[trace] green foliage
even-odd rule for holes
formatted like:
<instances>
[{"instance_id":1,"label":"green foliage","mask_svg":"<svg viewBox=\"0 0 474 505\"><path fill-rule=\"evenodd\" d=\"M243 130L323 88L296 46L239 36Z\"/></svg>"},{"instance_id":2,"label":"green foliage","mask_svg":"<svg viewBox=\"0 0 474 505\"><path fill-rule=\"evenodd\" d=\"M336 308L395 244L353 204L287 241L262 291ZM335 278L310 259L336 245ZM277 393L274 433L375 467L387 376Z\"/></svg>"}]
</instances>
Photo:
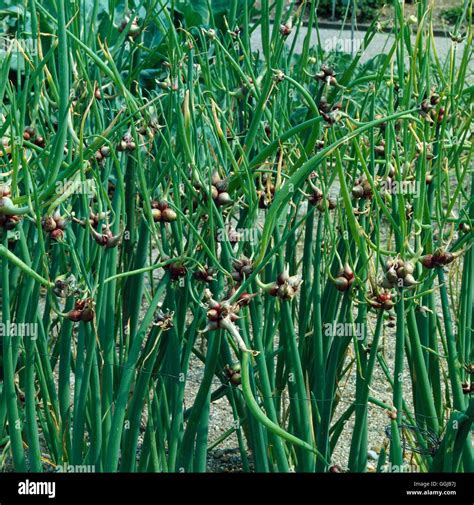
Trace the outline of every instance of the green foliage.
<instances>
[{"instance_id":1,"label":"green foliage","mask_svg":"<svg viewBox=\"0 0 474 505\"><path fill-rule=\"evenodd\" d=\"M464 10L462 5L454 7L453 7L443 10L442 14L442 18L447 22L450 24L455 25L456 23L462 15Z\"/></svg>"},{"instance_id":2,"label":"green foliage","mask_svg":"<svg viewBox=\"0 0 474 505\"><path fill-rule=\"evenodd\" d=\"M472 74L469 44L459 44L446 60L433 52L434 41L428 17L422 35L411 39L401 9L386 53L361 63L377 32L374 25L367 32L360 54L326 52L306 36L298 56L287 35L317 21L294 9L293 25L269 27L269 4L255 17L249 2L183 2L151 1L75 0L68 2L32 0L19 6L4 2L0 15L22 50L6 49L0 68L0 297L0 470L43 471L62 464L93 465L97 471L206 472L209 451L234 434L244 472L328 472L342 438L351 446L338 463L352 473L368 470L369 430L379 430L382 462L400 466L408 455L418 471L474 471L470 437L474 408L471 383L473 356L474 213L472 152ZM228 402L225 432L213 440L211 402ZM3 329L7 323L34 326L35 333L23 335ZM284 0L276 0L275 9L286 21ZM377 427L370 417L375 411L388 425ZM31 37L40 47L23 43Z\"/></svg>"},{"instance_id":3,"label":"green foliage","mask_svg":"<svg viewBox=\"0 0 474 505\"><path fill-rule=\"evenodd\" d=\"M335 15L337 19L343 19L347 11L348 5L349 2L349 15L351 15L353 7L355 6L357 19L362 22L366 22L370 21L376 17L379 10L384 4L383 0L355 0L354 4L352 0L346 1L336 0ZM333 0L320 0L318 4L318 11L319 15L327 18L332 17L333 9Z\"/></svg>"}]
</instances>

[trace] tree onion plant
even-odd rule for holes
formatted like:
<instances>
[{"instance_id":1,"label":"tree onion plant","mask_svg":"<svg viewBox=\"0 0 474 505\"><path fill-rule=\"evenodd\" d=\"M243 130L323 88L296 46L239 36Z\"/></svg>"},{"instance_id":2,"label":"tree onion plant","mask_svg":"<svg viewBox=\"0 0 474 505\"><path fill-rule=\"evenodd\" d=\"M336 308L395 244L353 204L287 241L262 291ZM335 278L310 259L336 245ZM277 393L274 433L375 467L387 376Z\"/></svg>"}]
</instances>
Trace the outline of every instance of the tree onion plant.
<instances>
[{"instance_id":1,"label":"tree onion plant","mask_svg":"<svg viewBox=\"0 0 474 505\"><path fill-rule=\"evenodd\" d=\"M51 466L87 465L99 472L206 472L208 451L235 435L244 472L365 472L368 468L369 406L386 416L386 430L381 432L377 471L409 461L419 471L474 471L471 427L474 417L473 385L474 213L472 150L472 2L464 0L462 15L450 33L448 57L438 55L431 17L432 2L419 0L416 21L405 13L403 1L394 1L393 28L384 53L361 63L382 25L374 21L355 55L325 51L318 25L317 2L231 0L227 1L145 0L141 2L87 0L28 0L19 6L0 0L5 32L0 81L0 220L1 243L0 466L5 470L40 472ZM216 441L210 438L210 406L219 399L229 403L233 426ZM200 363L199 386L190 403L184 401L192 364ZM390 402L372 387L375 373L382 373ZM345 460L335 464L334 451L341 439L349 442ZM354 382L354 397L345 397L343 385L350 379ZM387 340L395 351L391 361L383 350Z\"/></svg>"}]
</instances>

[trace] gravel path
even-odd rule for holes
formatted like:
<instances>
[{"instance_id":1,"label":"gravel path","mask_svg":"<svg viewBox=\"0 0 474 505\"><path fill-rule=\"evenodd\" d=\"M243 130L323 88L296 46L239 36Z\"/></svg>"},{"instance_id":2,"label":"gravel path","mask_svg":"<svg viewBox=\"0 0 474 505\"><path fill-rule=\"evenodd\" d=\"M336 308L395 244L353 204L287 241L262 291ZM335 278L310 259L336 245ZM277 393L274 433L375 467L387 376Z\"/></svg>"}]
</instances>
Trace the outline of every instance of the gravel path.
<instances>
[{"instance_id":1,"label":"gravel path","mask_svg":"<svg viewBox=\"0 0 474 505\"><path fill-rule=\"evenodd\" d=\"M319 34L321 46L326 50L336 49L338 46L345 52L351 52L352 44L352 38L350 30L341 31L337 29L320 29ZM387 33L377 33L374 37L372 41L365 50L361 59L362 63L367 61L379 54L388 52L394 40L394 36ZM438 56L443 61L449 53L452 45L450 37L435 37L435 43ZM302 52L303 43L308 31L308 27L301 27L296 43L295 50L298 55ZM252 34L251 41L253 50L257 51L261 51L262 46L261 41L261 32L259 27ZM357 30L354 34L354 47L356 52L361 47L365 33ZM316 30L313 30L311 36L311 45L318 45L318 35ZM465 41L458 45L457 54L458 61L462 56L462 51L465 45ZM289 47L293 42L295 35L295 30L288 38L286 43Z\"/></svg>"}]
</instances>

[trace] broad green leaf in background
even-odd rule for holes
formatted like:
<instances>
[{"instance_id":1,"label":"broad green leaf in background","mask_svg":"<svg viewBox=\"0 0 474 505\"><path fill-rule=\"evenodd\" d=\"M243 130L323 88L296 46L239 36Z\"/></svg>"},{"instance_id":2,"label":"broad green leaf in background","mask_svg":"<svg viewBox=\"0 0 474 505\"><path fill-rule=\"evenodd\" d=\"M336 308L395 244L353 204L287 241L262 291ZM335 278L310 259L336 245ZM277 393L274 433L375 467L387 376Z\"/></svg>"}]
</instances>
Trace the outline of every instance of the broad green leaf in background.
<instances>
[{"instance_id":1,"label":"broad green leaf in background","mask_svg":"<svg viewBox=\"0 0 474 505\"><path fill-rule=\"evenodd\" d=\"M206 25L209 23L210 15L207 0L195 0L191 1L187 0L178 0L175 5L176 5L176 10L181 13L184 17L186 25L188 28L193 26Z\"/></svg>"}]
</instances>

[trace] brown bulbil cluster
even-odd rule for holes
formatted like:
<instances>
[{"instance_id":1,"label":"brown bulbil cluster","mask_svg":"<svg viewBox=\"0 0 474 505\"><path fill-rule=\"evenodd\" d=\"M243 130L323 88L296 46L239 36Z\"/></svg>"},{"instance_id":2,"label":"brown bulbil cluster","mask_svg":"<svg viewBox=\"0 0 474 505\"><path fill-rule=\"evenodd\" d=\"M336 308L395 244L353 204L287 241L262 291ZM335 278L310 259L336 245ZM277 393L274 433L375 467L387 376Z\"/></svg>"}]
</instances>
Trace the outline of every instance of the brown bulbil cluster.
<instances>
[{"instance_id":1,"label":"brown bulbil cluster","mask_svg":"<svg viewBox=\"0 0 474 505\"><path fill-rule=\"evenodd\" d=\"M235 386L237 386L241 384L241 370L240 363L236 363L231 365L227 365L224 369L224 371L229 380L229 382Z\"/></svg>"},{"instance_id":2,"label":"brown bulbil cluster","mask_svg":"<svg viewBox=\"0 0 474 505\"><path fill-rule=\"evenodd\" d=\"M326 83L330 85L334 85L338 83L336 79L334 70L326 65L322 64L324 65L321 65L320 71L315 74L315 79L319 80Z\"/></svg>"},{"instance_id":3,"label":"brown bulbil cluster","mask_svg":"<svg viewBox=\"0 0 474 505\"><path fill-rule=\"evenodd\" d=\"M182 277L186 276L187 272L187 269L185 265L184 265L180 262L175 262L170 264L165 267L169 272L172 280L177 280Z\"/></svg>"},{"instance_id":4,"label":"brown bulbil cluster","mask_svg":"<svg viewBox=\"0 0 474 505\"><path fill-rule=\"evenodd\" d=\"M335 286L337 290L342 292L347 291L351 287L355 279L354 272L347 263L342 270L340 270L334 281Z\"/></svg>"},{"instance_id":5,"label":"brown bulbil cluster","mask_svg":"<svg viewBox=\"0 0 474 505\"><path fill-rule=\"evenodd\" d=\"M223 206L228 205L234 203L227 191L228 189L228 183L225 179L221 179L218 173L214 172L211 179L211 195L213 199L217 206Z\"/></svg>"},{"instance_id":6,"label":"brown bulbil cluster","mask_svg":"<svg viewBox=\"0 0 474 505\"><path fill-rule=\"evenodd\" d=\"M96 161L98 162L102 162L105 158L109 157L110 153L110 148L107 146L105 145L100 148L100 149L96 151L95 156Z\"/></svg>"},{"instance_id":7,"label":"brown bulbil cluster","mask_svg":"<svg viewBox=\"0 0 474 505\"><path fill-rule=\"evenodd\" d=\"M126 151L130 152L135 150L136 148L136 144L131 135L131 134L128 133L123 136L121 140L117 146L117 151L122 152L126 152Z\"/></svg>"},{"instance_id":8,"label":"brown bulbil cluster","mask_svg":"<svg viewBox=\"0 0 474 505\"><path fill-rule=\"evenodd\" d=\"M413 276L413 274L415 269L413 264L409 262L405 262L399 258L395 260L388 260L386 264L386 268L383 281L382 286L389 289L396 287L412 287L418 284Z\"/></svg>"},{"instance_id":9,"label":"brown bulbil cluster","mask_svg":"<svg viewBox=\"0 0 474 505\"><path fill-rule=\"evenodd\" d=\"M432 93L429 97L423 100L420 106L420 115L424 117L429 123L441 122L443 118L445 110L441 107L437 113L436 108L440 101L440 97L437 93Z\"/></svg>"},{"instance_id":10,"label":"brown bulbil cluster","mask_svg":"<svg viewBox=\"0 0 474 505\"><path fill-rule=\"evenodd\" d=\"M247 276L251 274L253 270L252 261L244 255L241 259L237 259L233 261L233 265L234 269L231 275L234 280L235 281L240 284L244 279Z\"/></svg>"},{"instance_id":11,"label":"brown bulbil cluster","mask_svg":"<svg viewBox=\"0 0 474 505\"><path fill-rule=\"evenodd\" d=\"M51 239L56 241L60 241L64 235L64 231L67 225L67 220L62 217L58 211L57 211L51 216L48 215L42 218L42 227L44 231L48 232Z\"/></svg>"},{"instance_id":12,"label":"brown bulbil cluster","mask_svg":"<svg viewBox=\"0 0 474 505\"><path fill-rule=\"evenodd\" d=\"M94 301L90 298L82 300L76 300L74 309L73 309L67 313L66 317L73 322L77 322L81 321L86 322L91 322L94 318L95 313L94 310Z\"/></svg>"},{"instance_id":13,"label":"brown bulbil cluster","mask_svg":"<svg viewBox=\"0 0 474 505\"><path fill-rule=\"evenodd\" d=\"M97 244L104 247L108 249L117 247L121 243L122 234L113 235L113 234L108 225L104 224L102 227L102 234L98 233L94 228L91 228L91 232L93 237Z\"/></svg>"},{"instance_id":14,"label":"brown bulbil cluster","mask_svg":"<svg viewBox=\"0 0 474 505\"><path fill-rule=\"evenodd\" d=\"M337 205L337 201L331 197L325 198L323 193L320 189L316 187L312 187L312 192L309 197L308 200L311 205L316 206L319 211L323 212L327 209L331 210L335 209Z\"/></svg>"},{"instance_id":15,"label":"brown bulbil cluster","mask_svg":"<svg viewBox=\"0 0 474 505\"><path fill-rule=\"evenodd\" d=\"M106 218L108 213L106 212L100 212L96 214L91 210L90 214L88 219L91 227L96 230L97 230L99 223L99 221L104 219ZM87 224L87 220L82 220L77 218L73 216L72 218L73 222L77 223L80 225L84 228L86 228Z\"/></svg>"},{"instance_id":16,"label":"brown bulbil cluster","mask_svg":"<svg viewBox=\"0 0 474 505\"><path fill-rule=\"evenodd\" d=\"M369 182L365 177L357 179L353 188L352 189L352 194L355 199L371 199L373 196L373 192Z\"/></svg>"},{"instance_id":17,"label":"brown bulbil cluster","mask_svg":"<svg viewBox=\"0 0 474 505\"><path fill-rule=\"evenodd\" d=\"M319 105L318 109L325 122L330 126L337 122L338 118L338 113L342 108L342 103L337 103L332 106L328 103L326 97L322 96Z\"/></svg>"},{"instance_id":18,"label":"brown bulbil cluster","mask_svg":"<svg viewBox=\"0 0 474 505\"><path fill-rule=\"evenodd\" d=\"M194 272L193 276L196 280L201 282L210 283L214 281L215 269L212 267L204 266L203 268L198 270Z\"/></svg>"},{"instance_id":19,"label":"brown bulbil cluster","mask_svg":"<svg viewBox=\"0 0 474 505\"><path fill-rule=\"evenodd\" d=\"M14 229L21 220L21 216L15 215L6 215L0 214L0 228L4 228L6 230L10 230Z\"/></svg>"},{"instance_id":20,"label":"brown bulbil cluster","mask_svg":"<svg viewBox=\"0 0 474 505\"><path fill-rule=\"evenodd\" d=\"M384 290L378 293L377 293L369 300L369 304L370 304L372 308L377 309L385 310L389 311L393 308L395 304L392 298L392 294L388 290Z\"/></svg>"},{"instance_id":21,"label":"brown bulbil cluster","mask_svg":"<svg viewBox=\"0 0 474 505\"><path fill-rule=\"evenodd\" d=\"M103 213L105 212L94 214L96 213L91 212L89 218L90 223L92 228L97 229L99 224L99 220L102 219L103 219L106 217L106 213ZM85 227L85 222L84 225Z\"/></svg>"},{"instance_id":22,"label":"brown bulbil cluster","mask_svg":"<svg viewBox=\"0 0 474 505\"><path fill-rule=\"evenodd\" d=\"M152 214L154 222L171 222L176 221L177 215L175 211L169 207L167 201L163 200L158 201L154 200L151 204L152 210Z\"/></svg>"},{"instance_id":23,"label":"brown bulbil cluster","mask_svg":"<svg viewBox=\"0 0 474 505\"><path fill-rule=\"evenodd\" d=\"M169 311L165 312L160 308L158 308L154 316L153 325L160 327L163 331L167 331L174 326L173 320L174 312Z\"/></svg>"},{"instance_id":24,"label":"brown bulbil cluster","mask_svg":"<svg viewBox=\"0 0 474 505\"><path fill-rule=\"evenodd\" d=\"M458 255L450 252L443 251L439 249L432 254L429 254L421 257L420 261L424 267L428 269L432 269L450 264L455 260Z\"/></svg>"},{"instance_id":25,"label":"brown bulbil cluster","mask_svg":"<svg viewBox=\"0 0 474 505\"><path fill-rule=\"evenodd\" d=\"M279 298L282 300L290 300L298 293L300 286L302 282L301 276L297 275L290 276L286 270L277 277L277 281L273 284L272 284L268 290L268 294Z\"/></svg>"},{"instance_id":26,"label":"brown bulbil cluster","mask_svg":"<svg viewBox=\"0 0 474 505\"><path fill-rule=\"evenodd\" d=\"M292 30L292 25L291 21L286 22L288 23L282 24L280 25L279 30L282 37L286 38L291 34Z\"/></svg>"},{"instance_id":27,"label":"brown bulbil cluster","mask_svg":"<svg viewBox=\"0 0 474 505\"><path fill-rule=\"evenodd\" d=\"M33 127L30 126L25 128L23 135L23 139L32 143L41 148L44 148L46 144L45 140L42 136L38 135L36 131Z\"/></svg>"},{"instance_id":28,"label":"brown bulbil cluster","mask_svg":"<svg viewBox=\"0 0 474 505\"><path fill-rule=\"evenodd\" d=\"M378 145L377 144L374 148L374 152L378 155L383 157L384 155L385 157L385 140L383 139L382 138Z\"/></svg>"},{"instance_id":29,"label":"brown bulbil cluster","mask_svg":"<svg viewBox=\"0 0 474 505\"><path fill-rule=\"evenodd\" d=\"M55 295L60 298L66 298L72 294L73 294L76 287L76 280L73 274L67 274L59 277L55 279L54 286L52 290Z\"/></svg>"},{"instance_id":30,"label":"brown bulbil cluster","mask_svg":"<svg viewBox=\"0 0 474 505\"><path fill-rule=\"evenodd\" d=\"M234 323L238 318L238 313L242 307L247 305L250 301L251 295L247 293L242 293L236 303L229 303L228 301L218 302L212 299L208 293L208 306L207 317L208 321L206 330L210 331L222 328L228 329L228 323Z\"/></svg>"},{"instance_id":31,"label":"brown bulbil cluster","mask_svg":"<svg viewBox=\"0 0 474 505\"><path fill-rule=\"evenodd\" d=\"M431 160L434 158L434 154L433 154L431 145L426 143L416 143L417 158L418 157L423 154L424 151L426 151L426 158L427 160Z\"/></svg>"}]
</instances>

